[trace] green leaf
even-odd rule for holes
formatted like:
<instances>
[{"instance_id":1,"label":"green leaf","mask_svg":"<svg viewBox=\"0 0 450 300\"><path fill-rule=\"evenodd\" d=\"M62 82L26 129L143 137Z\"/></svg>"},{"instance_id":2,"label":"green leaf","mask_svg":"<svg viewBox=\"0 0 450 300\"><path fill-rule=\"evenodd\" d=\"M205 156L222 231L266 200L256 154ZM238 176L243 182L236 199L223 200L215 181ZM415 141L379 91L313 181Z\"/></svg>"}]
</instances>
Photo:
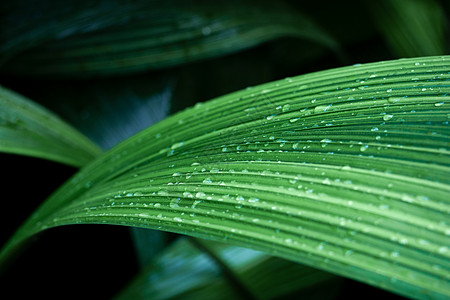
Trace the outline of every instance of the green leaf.
<instances>
[{"instance_id":1,"label":"green leaf","mask_svg":"<svg viewBox=\"0 0 450 300\"><path fill-rule=\"evenodd\" d=\"M446 299L450 294L449 273L450 264L448 215L450 210L448 103L450 88L450 56L397 60L339 68L276 81L229 94L185 110L145 130L115 147L84 168L50 197L18 231L0 253L0 262L4 263L33 235L45 229L61 225L89 223L127 225L175 232L252 248L323 270L348 277L410 297Z\"/></svg>"},{"instance_id":2,"label":"green leaf","mask_svg":"<svg viewBox=\"0 0 450 300\"><path fill-rule=\"evenodd\" d=\"M90 141L90 140L52 113L39 105L24 97L0 86L0 152L27 155L51 160L78 167L82 166L91 161L101 153L101 149Z\"/></svg>"},{"instance_id":3,"label":"green leaf","mask_svg":"<svg viewBox=\"0 0 450 300\"><path fill-rule=\"evenodd\" d=\"M219 265L206 253L198 248L187 239L181 238L168 248L122 292L115 299L123 299L238 299L243 296L238 290L230 286L231 282L225 277ZM209 241L202 241L203 245L219 259L228 265L234 277L255 294L254 298L261 299L279 299L292 293L322 284L326 284L327 289L320 289L326 293L336 291L331 288L334 283L338 283L341 279L328 273L268 255L262 252ZM319 299L324 299L322 293Z\"/></svg>"},{"instance_id":4,"label":"green leaf","mask_svg":"<svg viewBox=\"0 0 450 300\"><path fill-rule=\"evenodd\" d=\"M410 0L406 1L388 0L380 1L367 1L371 9L374 21L387 43L395 54L399 57L412 57L447 54L446 43L446 22L444 13L439 1L433 0Z\"/></svg>"},{"instance_id":5,"label":"green leaf","mask_svg":"<svg viewBox=\"0 0 450 300\"><path fill-rule=\"evenodd\" d=\"M5 72L33 75L50 75L77 76L128 73L143 70L161 68L232 53L255 46L267 41L286 36L310 39L337 52L339 48L336 42L308 18L282 2L262 1L215 1L213 5L204 1L162 1L135 1L127 4L119 3L114 4L85 6L77 4L74 8L70 5L73 1L61 1L67 5L58 5L49 12L45 9L48 4L46 0L29 12L30 8L20 6L8 13L2 26L11 28L4 37L4 52L23 53L12 58L4 67ZM17 19L36 15L36 9L43 14L28 25L17 24ZM59 10L65 17L58 16ZM72 11L67 11L67 7L71 7ZM53 5L54 1L47 1Z\"/></svg>"}]
</instances>

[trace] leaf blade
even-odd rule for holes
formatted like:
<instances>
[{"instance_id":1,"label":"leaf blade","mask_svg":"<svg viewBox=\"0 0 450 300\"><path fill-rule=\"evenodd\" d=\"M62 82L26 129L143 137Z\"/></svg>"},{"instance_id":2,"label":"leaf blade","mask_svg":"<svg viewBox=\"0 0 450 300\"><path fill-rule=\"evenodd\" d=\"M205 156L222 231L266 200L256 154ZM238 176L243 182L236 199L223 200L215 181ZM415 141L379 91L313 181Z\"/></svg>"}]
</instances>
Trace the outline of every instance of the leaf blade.
<instances>
[{"instance_id":1,"label":"leaf blade","mask_svg":"<svg viewBox=\"0 0 450 300\"><path fill-rule=\"evenodd\" d=\"M175 115L151 127L119 145L85 168L51 197L17 234L0 256L3 261L29 236L49 227L80 223L103 223L160 229L209 239L224 240L232 244L250 247L415 298L445 298L448 294L448 245L449 182L448 119L449 57L416 58L347 67L304 75L266 84L221 97Z\"/></svg>"},{"instance_id":2,"label":"leaf blade","mask_svg":"<svg viewBox=\"0 0 450 300\"><path fill-rule=\"evenodd\" d=\"M75 77L123 74L152 69L158 69L237 52L277 38L286 37L302 38L316 42L337 53L341 52L338 43L305 15L295 11L284 3L273 5L270 1L242 2L219 1L213 5L200 1L174 1L169 4L164 1L139 1L135 3L86 6L74 4L74 11L68 14L66 3L48 13L45 1L40 8L43 21L36 26L18 26L13 13L5 19L4 27L13 27L5 36L5 52L12 52L10 61L3 66L5 71L19 74ZM67 15L55 25L53 19L59 19L58 11ZM28 7L19 7L14 12L21 18L21 10L27 11ZM32 11L28 13L34 15Z\"/></svg>"},{"instance_id":3,"label":"leaf blade","mask_svg":"<svg viewBox=\"0 0 450 300\"><path fill-rule=\"evenodd\" d=\"M421 0L407 1L397 1L385 0L375 3L367 1L371 11L373 19L387 43L395 54L399 57L413 57L446 54L448 51L445 38L446 34L445 17L442 6L438 1L425 1Z\"/></svg>"},{"instance_id":4,"label":"leaf blade","mask_svg":"<svg viewBox=\"0 0 450 300\"><path fill-rule=\"evenodd\" d=\"M0 152L27 155L47 159L74 166L79 167L91 161L103 151L97 146L75 129L44 108L28 99L5 88L0 87L0 103L2 107L0 122Z\"/></svg>"}]
</instances>

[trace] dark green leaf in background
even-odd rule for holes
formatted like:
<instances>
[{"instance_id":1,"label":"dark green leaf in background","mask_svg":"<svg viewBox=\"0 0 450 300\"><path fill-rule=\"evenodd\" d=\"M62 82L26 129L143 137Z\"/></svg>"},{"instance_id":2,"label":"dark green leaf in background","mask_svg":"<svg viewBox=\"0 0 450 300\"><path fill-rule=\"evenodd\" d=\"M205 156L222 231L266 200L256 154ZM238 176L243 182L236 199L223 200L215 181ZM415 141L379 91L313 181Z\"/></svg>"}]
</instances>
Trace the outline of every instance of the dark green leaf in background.
<instances>
[{"instance_id":1,"label":"dark green leaf in background","mask_svg":"<svg viewBox=\"0 0 450 300\"><path fill-rule=\"evenodd\" d=\"M333 50L340 56L340 46L316 24L300 13L282 2L264 1L158 1L95 1L86 6L76 3L80 1L64 1L65 6L58 4L48 11L49 1L36 2L34 6L24 8L18 3L5 17L1 26L9 29L0 37L4 44L0 51L6 57L10 57L9 61L3 66L4 72L32 75L65 76L73 77L120 74L171 66L202 59L220 56L249 48L270 40L288 36L311 40ZM38 16L25 24L16 22L25 17ZM105 14L105 11L113 11L113 14Z\"/></svg>"},{"instance_id":2,"label":"dark green leaf in background","mask_svg":"<svg viewBox=\"0 0 450 300\"><path fill-rule=\"evenodd\" d=\"M399 57L410 57L440 55L448 53L447 47L449 42L448 35L448 27L442 10L438 0L382 0L380 1L367 1L371 9L372 14L372 18L392 51Z\"/></svg>"},{"instance_id":3,"label":"dark green leaf in background","mask_svg":"<svg viewBox=\"0 0 450 300\"><path fill-rule=\"evenodd\" d=\"M229 299L244 298L237 289L230 288L230 282L223 274L218 264L206 253L198 248L187 239L181 239L167 248L165 252L156 259L154 263L143 272L139 276L128 288L118 295L117 299L213 299ZM275 299L290 295L297 292L296 297L305 297L319 299L326 299L336 292L335 285L342 280L328 273L284 260L257 251L209 241L200 241L213 252L216 257L228 265L236 278L242 282L254 295L258 299ZM326 284L327 288L317 290L314 295L313 288L321 284Z\"/></svg>"}]
</instances>

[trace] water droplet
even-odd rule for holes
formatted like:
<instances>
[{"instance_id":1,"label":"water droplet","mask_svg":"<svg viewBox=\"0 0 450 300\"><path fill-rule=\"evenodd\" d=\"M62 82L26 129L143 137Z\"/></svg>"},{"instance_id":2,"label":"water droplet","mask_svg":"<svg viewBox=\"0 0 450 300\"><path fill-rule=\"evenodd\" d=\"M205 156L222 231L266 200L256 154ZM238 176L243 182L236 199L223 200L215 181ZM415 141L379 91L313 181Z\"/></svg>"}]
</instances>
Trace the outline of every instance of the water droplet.
<instances>
[{"instance_id":1,"label":"water droplet","mask_svg":"<svg viewBox=\"0 0 450 300\"><path fill-rule=\"evenodd\" d=\"M411 196L407 194L403 194L401 198L401 200L406 201L404 202L412 203L414 200Z\"/></svg>"},{"instance_id":2,"label":"water droplet","mask_svg":"<svg viewBox=\"0 0 450 300\"><path fill-rule=\"evenodd\" d=\"M204 36L209 36L207 35L211 34L212 31L210 27L208 26L204 26L206 27L203 27L201 31Z\"/></svg>"},{"instance_id":3,"label":"water droplet","mask_svg":"<svg viewBox=\"0 0 450 300\"><path fill-rule=\"evenodd\" d=\"M444 105L446 103L444 102L438 102L433 105L437 107Z\"/></svg>"},{"instance_id":4,"label":"water droplet","mask_svg":"<svg viewBox=\"0 0 450 300\"><path fill-rule=\"evenodd\" d=\"M298 118L293 118L289 120L290 123L294 123L298 121L299 120L300 120L299 116Z\"/></svg>"},{"instance_id":5,"label":"water droplet","mask_svg":"<svg viewBox=\"0 0 450 300\"><path fill-rule=\"evenodd\" d=\"M162 205L159 203L155 203L154 206L156 208L158 208Z\"/></svg>"},{"instance_id":6,"label":"water droplet","mask_svg":"<svg viewBox=\"0 0 450 300\"><path fill-rule=\"evenodd\" d=\"M330 105L320 105L315 107L314 110L315 113L327 112L332 106L332 104L328 104Z\"/></svg>"},{"instance_id":7,"label":"water droplet","mask_svg":"<svg viewBox=\"0 0 450 300\"><path fill-rule=\"evenodd\" d=\"M181 199L179 198L172 198L170 202L170 207L173 208L177 208L179 207L179 203Z\"/></svg>"},{"instance_id":8,"label":"water droplet","mask_svg":"<svg viewBox=\"0 0 450 300\"><path fill-rule=\"evenodd\" d=\"M332 142L332 140L328 139L323 139L319 142L323 143L322 146L322 148L325 148L328 144Z\"/></svg>"},{"instance_id":9,"label":"water droplet","mask_svg":"<svg viewBox=\"0 0 450 300\"><path fill-rule=\"evenodd\" d=\"M202 182L206 184L211 184L212 182L211 178L207 177L209 178L205 178Z\"/></svg>"},{"instance_id":10,"label":"water droplet","mask_svg":"<svg viewBox=\"0 0 450 300\"><path fill-rule=\"evenodd\" d=\"M182 219L178 217L174 217L173 219L178 222L182 222L183 220Z\"/></svg>"},{"instance_id":11,"label":"water droplet","mask_svg":"<svg viewBox=\"0 0 450 300\"><path fill-rule=\"evenodd\" d=\"M168 191L162 190L161 190L156 193L160 196L168 196L169 195Z\"/></svg>"},{"instance_id":12,"label":"water droplet","mask_svg":"<svg viewBox=\"0 0 450 300\"><path fill-rule=\"evenodd\" d=\"M364 145L360 147L360 151L362 152L366 151L369 146L368 145Z\"/></svg>"},{"instance_id":13,"label":"water droplet","mask_svg":"<svg viewBox=\"0 0 450 300\"><path fill-rule=\"evenodd\" d=\"M178 142L180 143L176 143L171 146L172 151L173 150L178 148L182 146L183 146L184 142Z\"/></svg>"},{"instance_id":14,"label":"water droplet","mask_svg":"<svg viewBox=\"0 0 450 300\"><path fill-rule=\"evenodd\" d=\"M387 114L383 116L383 120L386 121L391 120L392 119L394 115L390 114Z\"/></svg>"},{"instance_id":15,"label":"water droplet","mask_svg":"<svg viewBox=\"0 0 450 300\"><path fill-rule=\"evenodd\" d=\"M322 182L323 184L330 185L331 183L330 179L329 178L325 178Z\"/></svg>"},{"instance_id":16,"label":"water droplet","mask_svg":"<svg viewBox=\"0 0 450 300\"><path fill-rule=\"evenodd\" d=\"M259 198L254 197L250 197L248 200L249 201L247 202L254 203L259 201Z\"/></svg>"},{"instance_id":17,"label":"water droplet","mask_svg":"<svg viewBox=\"0 0 450 300\"><path fill-rule=\"evenodd\" d=\"M290 105L289 104L285 104L284 106L283 104L282 111L282 112L286 112L290 110Z\"/></svg>"},{"instance_id":18,"label":"water droplet","mask_svg":"<svg viewBox=\"0 0 450 300\"><path fill-rule=\"evenodd\" d=\"M380 209L385 210L389 209L389 205L387 204L383 204L379 206Z\"/></svg>"},{"instance_id":19,"label":"water droplet","mask_svg":"<svg viewBox=\"0 0 450 300\"><path fill-rule=\"evenodd\" d=\"M239 201L244 201L245 200L243 196L240 195L236 197L236 200Z\"/></svg>"},{"instance_id":20,"label":"water droplet","mask_svg":"<svg viewBox=\"0 0 450 300\"><path fill-rule=\"evenodd\" d=\"M389 97L388 100L389 103L393 103L392 104L397 102L401 100L403 98L397 97Z\"/></svg>"},{"instance_id":21,"label":"water droplet","mask_svg":"<svg viewBox=\"0 0 450 300\"><path fill-rule=\"evenodd\" d=\"M294 149L298 149L299 145L299 143L296 143L292 145L293 150Z\"/></svg>"},{"instance_id":22,"label":"water droplet","mask_svg":"<svg viewBox=\"0 0 450 300\"><path fill-rule=\"evenodd\" d=\"M195 209L197 205L201 203L203 201L199 200L195 200L192 205L192 209Z\"/></svg>"},{"instance_id":23,"label":"water droplet","mask_svg":"<svg viewBox=\"0 0 450 300\"><path fill-rule=\"evenodd\" d=\"M195 198L202 198L206 197L206 194L202 192L197 192L195 196L197 197Z\"/></svg>"},{"instance_id":24,"label":"water droplet","mask_svg":"<svg viewBox=\"0 0 450 300\"><path fill-rule=\"evenodd\" d=\"M194 197L190 192L186 191L182 193L183 197L192 198Z\"/></svg>"},{"instance_id":25,"label":"water droplet","mask_svg":"<svg viewBox=\"0 0 450 300\"><path fill-rule=\"evenodd\" d=\"M401 254L397 251L393 251L393 253L392 251L390 255L393 257L399 257L400 255Z\"/></svg>"},{"instance_id":26,"label":"water droplet","mask_svg":"<svg viewBox=\"0 0 450 300\"><path fill-rule=\"evenodd\" d=\"M449 249L445 246L441 247L438 249L439 254L440 253L443 254L447 252L448 250Z\"/></svg>"}]
</instances>

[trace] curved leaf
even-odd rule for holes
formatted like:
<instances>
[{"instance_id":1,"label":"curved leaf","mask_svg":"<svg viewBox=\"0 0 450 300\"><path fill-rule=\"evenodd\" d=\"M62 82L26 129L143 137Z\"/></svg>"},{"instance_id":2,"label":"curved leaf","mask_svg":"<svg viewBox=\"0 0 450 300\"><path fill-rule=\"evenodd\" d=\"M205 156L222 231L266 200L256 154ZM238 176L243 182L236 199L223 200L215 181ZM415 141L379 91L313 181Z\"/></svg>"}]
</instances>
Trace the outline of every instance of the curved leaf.
<instances>
[{"instance_id":1,"label":"curved leaf","mask_svg":"<svg viewBox=\"0 0 450 300\"><path fill-rule=\"evenodd\" d=\"M450 89L450 56L408 59L352 66L309 74L265 84L220 97L177 114L149 128L120 144L84 168L49 198L16 234L1 252L0 261L4 262L32 235L50 227L82 223L101 223L143 227L176 232L203 238L226 241L231 244L249 247L412 297L444 299L449 296L449 227L447 223L450 209L449 196L448 101Z\"/></svg>"},{"instance_id":2,"label":"curved leaf","mask_svg":"<svg viewBox=\"0 0 450 300\"><path fill-rule=\"evenodd\" d=\"M36 7L20 6L10 12L2 25L11 29L4 34L4 52L17 52L29 50L11 59L4 67L5 71L22 74L75 76L126 73L142 70L160 68L231 53L252 47L273 39L287 36L305 38L339 51L337 43L305 16L293 10L283 2L261 1L215 1L213 5L204 1L120 1L114 2L97 0L97 5L84 5L77 4L72 8L73 1L63 1L49 12L45 9L49 4L45 1ZM30 26L18 24L17 19L32 19ZM42 11L42 16L34 20L37 11ZM66 17L59 16L59 11ZM34 21L39 25L33 27ZM47 1L53 5L54 1Z\"/></svg>"},{"instance_id":3,"label":"curved leaf","mask_svg":"<svg viewBox=\"0 0 450 300\"><path fill-rule=\"evenodd\" d=\"M150 267L146 268L127 288L114 298L117 299L216 299L237 299L240 294L232 288L218 266L207 254L196 247L186 239L181 238L159 256ZM322 284L326 284L327 288L319 299L323 299L324 294L335 291L329 287L334 283L339 283L340 279L328 273L268 255L264 253L247 249L219 243L203 241L202 243L217 257L229 266L235 277L248 287L258 299L278 299L298 291Z\"/></svg>"},{"instance_id":4,"label":"curved leaf","mask_svg":"<svg viewBox=\"0 0 450 300\"><path fill-rule=\"evenodd\" d=\"M0 86L0 152L3 152L26 155L47 159L74 166L79 167L84 165L92 160L102 152L98 146L97 146L75 129L44 108L28 99Z\"/></svg>"},{"instance_id":5,"label":"curved leaf","mask_svg":"<svg viewBox=\"0 0 450 300\"><path fill-rule=\"evenodd\" d=\"M439 1L433 0L413 0L405 1L384 0L376 2L372 1L367 1L371 9L374 22L378 27L385 40L395 54L400 57L411 57L448 54L446 42L446 24L445 15Z\"/></svg>"}]
</instances>

